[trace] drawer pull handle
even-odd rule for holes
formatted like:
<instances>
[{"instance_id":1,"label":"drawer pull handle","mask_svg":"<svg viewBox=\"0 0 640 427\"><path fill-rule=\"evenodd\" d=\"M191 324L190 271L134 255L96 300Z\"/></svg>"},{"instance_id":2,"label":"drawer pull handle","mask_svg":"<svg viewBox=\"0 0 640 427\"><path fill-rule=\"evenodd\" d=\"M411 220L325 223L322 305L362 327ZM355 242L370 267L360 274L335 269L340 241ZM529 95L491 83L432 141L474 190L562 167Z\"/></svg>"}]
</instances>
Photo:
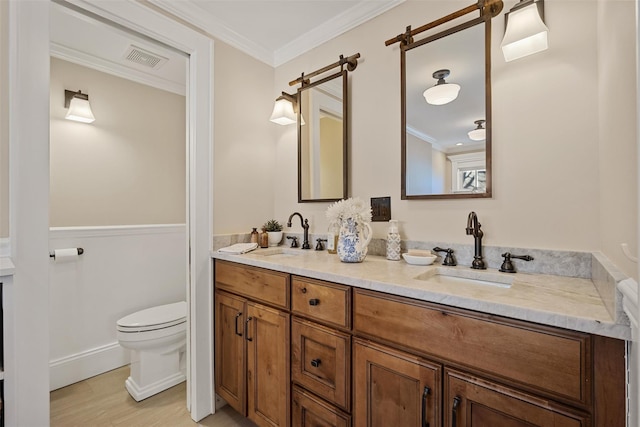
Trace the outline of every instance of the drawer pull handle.
<instances>
[{"instance_id":1,"label":"drawer pull handle","mask_svg":"<svg viewBox=\"0 0 640 427\"><path fill-rule=\"evenodd\" d=\"M314 306L315 306L319 305L320 301L319 299L315 298L314 299L310 299L309 301L309 305Z\"/></svg>"},{"instance_id":2,"label":"drawer pull handle","mask_svg":"<svg viewBox=\"0 0 640 427\"><path fill-rule=\"evenodd\" d=\"M428 417L427 412L427 398L430 393L430 389L427 385L426 387L425 385L422 397L422 422L421 426L424 427L429 427L429 424L427 420Z\"/></svg>"},{"instance_id":3,"label":"drawer pull handle","mask_svg":"<svg viewBox=\"0 0 640 427\"><path fill-rule=\"evenodd\" d=\"M245 323L245 339L248 341L253 341L253 339L249 337L248 331L249 329L248 324L249 326L249 322L254 318L252 317L248 317Z\"/></svg>"},{"instance_id":4,"label":"drawer pull handle","mask_svg":"<svg viewBox=\"0 0 640 427\"><path fill-rule=\"evenodd\" d=\"M235 318L235 334L238 336L242 336L242 334L238 329L238 319L242 316L242 312L238 312Z\"/></svg>"},{"instance_id":5,"label":"drawer pull handle","mask_svg":"<svg viewBox=\"0 0 640 427\"><path fill-rule=\"evenodd\" d=\"M317 368L320 366L321 362L321 360L319 359L312 359L310 363L312 367Z\"/></svg>"},{"instance_id":6,"label":"drawer pull handle","mask_svg":"<svg viewBox=\"0 0 640 427\"><path fill-rule=\"evenodd\" d=\"M453 400L452 415L452 427L456 427L457 425L457 413L458 407L461 401L461 397L456 396Z\"/></svg>"}]
</instances>

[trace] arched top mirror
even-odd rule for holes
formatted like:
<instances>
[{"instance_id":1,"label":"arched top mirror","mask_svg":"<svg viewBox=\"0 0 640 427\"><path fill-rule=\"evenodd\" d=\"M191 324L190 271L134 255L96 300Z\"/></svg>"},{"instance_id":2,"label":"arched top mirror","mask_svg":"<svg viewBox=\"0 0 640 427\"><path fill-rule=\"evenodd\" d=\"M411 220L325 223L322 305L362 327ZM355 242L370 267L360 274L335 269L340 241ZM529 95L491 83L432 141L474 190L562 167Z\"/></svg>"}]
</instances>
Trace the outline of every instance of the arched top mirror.
<instances>
[{"instance_id":1,"label":"arched top mirror","mask_svg":"<svg viewBox=\"0 0 640 427\"><path fill-rule=\"evenodd\" d=\"M491 57L490 52L491 20L502 8L502 1L479 3L412 31L408 27L406 33L388 41L388 45L400 40L401 62L401 124L401 199L433 199L482 198L491 197ZM415 42L413 35L429 30L433 33ZM461 17L471 12L479 15L460 24ZM435 27L449 22L449 27L433 34Z\"/></svg>"}]
</instances>

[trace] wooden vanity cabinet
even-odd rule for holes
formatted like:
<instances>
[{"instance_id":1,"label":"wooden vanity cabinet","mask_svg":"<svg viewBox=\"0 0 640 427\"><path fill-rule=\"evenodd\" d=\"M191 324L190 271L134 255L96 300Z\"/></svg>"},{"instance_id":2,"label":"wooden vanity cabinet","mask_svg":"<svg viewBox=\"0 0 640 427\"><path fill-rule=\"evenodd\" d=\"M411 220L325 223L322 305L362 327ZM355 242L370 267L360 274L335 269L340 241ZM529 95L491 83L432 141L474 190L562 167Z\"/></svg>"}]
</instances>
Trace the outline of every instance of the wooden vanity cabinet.
<instances>
[{"instance_id":1,"label":"wooden vanity cabinet","mask_svg":"<svg viewBox=\"0 0 640 427\"><path fill-rule=\"evenodd\" d=\"M216 338L216 391L233 407L261 426L370 427L625 427L625 378L624 341L421 301L217 260L216 265Z\"/></svg>"},{"instance_id":2,"label":"wooden vanity cabinet","mask_svg":"<svg viewBox=\"0 0 640 427\"><path fill-rule=\"evenodd\" d=\"M215 302L215 382L216 392L237 411L246 416L260 427L290 427L290 365L289 358L290 336L290 316L287 310L289 279L287 275L275 274L267 270L242 267L217 260L215 273L216 281ZM252 294L247 284L252 282L256 292ZM282 305L284 309L273 307L266 304ZM252 299L243 297L250 294Z\"/></svg>"}]
</instances>

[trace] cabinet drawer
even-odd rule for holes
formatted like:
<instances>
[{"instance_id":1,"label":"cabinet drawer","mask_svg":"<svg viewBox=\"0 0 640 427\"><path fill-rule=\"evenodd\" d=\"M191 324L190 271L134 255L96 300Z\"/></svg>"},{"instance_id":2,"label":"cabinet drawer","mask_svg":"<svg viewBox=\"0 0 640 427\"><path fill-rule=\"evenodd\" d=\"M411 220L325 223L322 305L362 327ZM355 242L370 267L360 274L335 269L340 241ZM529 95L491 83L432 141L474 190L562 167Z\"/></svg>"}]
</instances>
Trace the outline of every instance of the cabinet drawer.
<instances>
[{"instance_id":1,"label":"cabinet drawer","mask_svg":"<svg viewBox=\"0 0 640 427\"><path fill-rule=\"evenodd\" d=\"M591 404L591 339L589 335L486 315L472 313L465 311L364 290L354 290L354 333L398 344L405 348L459 365L475 369L507 382L515 382L519 388L549 395L564 401Z\"/></svg>"},{"instance_id":2,"label":"cabinet drawer","mask_svg":"<svg viewBox=\"0 0 640 427\"><path fill-rule=\"evenodd\" d=\"M310 426L335 427L350 427L351 423L350 416L323 402L296 386L294 386L292 396L292 424L297 427Z\"/></svg>"},{"instance_id":3,"label":"cabinet drawer","mask_svg":"<svg viewBox=\"0 0 640 427\"><path fill-rule=\"evenodd\" d=\"M288 308L288 299L289 275L287 274L239 264L231 263L220 260L216 260L215 267L215 284L217 288L222 289L248 297L252 299L284 308Z\"/></svg>"},{"instance_id":4,"label":"cabinet drawer","mask_svg":"<svg viewBox=\"0 0 640 427\"><path fill-rule=\"evenodd\" d=\"M342 332L336 331L295 317L292 321L292 380L325 399L348 411L350 406L350 368L351 364L350 341L350 336Z\"/></svg>"},{"instance_id":5,"label":"cabinet drawer","mask_svg":"<svg viewBox=\"0 0 640 427\"><path fill-rule=\"evenodd\" d=\"M293 277L292 282L292 311L297 314L334 325L343 328L350 328L350 287L298 277Z\"/></svg>"}]
</instances>

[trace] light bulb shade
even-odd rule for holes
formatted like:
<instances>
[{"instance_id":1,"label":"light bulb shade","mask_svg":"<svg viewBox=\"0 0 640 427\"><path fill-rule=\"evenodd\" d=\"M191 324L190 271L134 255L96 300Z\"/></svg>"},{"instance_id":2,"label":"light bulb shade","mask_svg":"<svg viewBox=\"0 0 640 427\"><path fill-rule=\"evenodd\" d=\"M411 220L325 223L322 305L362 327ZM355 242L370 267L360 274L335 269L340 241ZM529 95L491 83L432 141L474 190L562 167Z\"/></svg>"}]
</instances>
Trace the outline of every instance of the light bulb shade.
<instances>
[{"instance_id":1,"label":"light bulb shade","mask_svg":"<svg viewBox=\"0 0 640 427\"><path fill-rule=\"evenodd\" d=\"M287 125L292 124L297 122L297 116L293 108L293 104L286 99L282 98L278 98L275 103L273 111L270 118L270 121L281 125Z\"/></svg>"},{"instance_id":2,"label":"light bulb shade","mask_svg":"<svg viewBox=\"0 0 640 427\"><path fill-rule=\"evenodd\" d=\"M84 99L79 97L73 97L70 101L69 108L65 117L66 119L80 122L85 123L91 123L95 121L95 118L92 112L88 99Z\"/></svg>"},{"instance_id":3,"label":"light bulb shade","mask_svg":"<svg viewBox=\"0 0 640 427\"><path fill-rule=\"evenodd\" d=\"M474 122L477 126L477 127L471 131L468 132L468 136L471 140L476 141L481 141L486 139L486 129L482 126L485 122L485 120L477 120Z\"/></svg>"},{"instance_id":4,"label":"light bulb shade","mask_svg":"<svg viewBox=\"0 0 640 427\"><path fill-rule=\"evenodd\" d=\"M486 139L486 131L483 127L479 129L475 129L469 132L468 133L469 138L472 140L477 141L481 141Z\"/></svg>"},{"instance_id":5,"label":"light bulb shade","mask_svg":"<svg viewBox=\"0 0 640 427\"><path fill-rule=\"evenodd\" d=\"M539 13L537 4L533 1L531 4L509 12L508 17L507 26L501 46L505 60L508 62L548 49L548 28L544 23Z\"/></svg>"},{"instance_id":6,"label":"light bulb shade","mask_svg":"<svg viewBox=\"0 0 640 427\"><path fill-rule=\"evenodd\" d=\"M427 89L423 92L426 102L432 105L443 105L451 102L456 99L458 95L460 90L460 86L456 84L452 83L441 83Z\"/></svg>"}]
</instances>

